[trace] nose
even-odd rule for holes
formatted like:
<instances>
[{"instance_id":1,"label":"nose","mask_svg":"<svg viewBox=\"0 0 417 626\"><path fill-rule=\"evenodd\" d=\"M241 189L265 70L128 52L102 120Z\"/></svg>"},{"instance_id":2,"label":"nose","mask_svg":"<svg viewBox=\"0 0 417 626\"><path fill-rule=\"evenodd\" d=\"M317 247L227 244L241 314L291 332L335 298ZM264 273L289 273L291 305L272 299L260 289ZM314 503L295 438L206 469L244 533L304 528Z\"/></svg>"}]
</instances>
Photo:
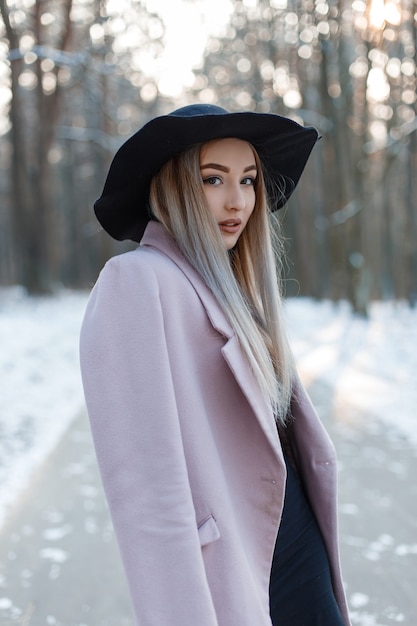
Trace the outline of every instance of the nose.
<instances>
[{"instance_id":1,"label":"nose","mask_svg":"<svg viewBox=\"0 0 417 626\"><path fill-rule=\"evenodd\" d=\"M232 184L228 186L226 199L225 200L225 208L228 210L232 210L239 211L245 209L246 202L241 183L237 184Z\"/></svg>"}]
</instances>

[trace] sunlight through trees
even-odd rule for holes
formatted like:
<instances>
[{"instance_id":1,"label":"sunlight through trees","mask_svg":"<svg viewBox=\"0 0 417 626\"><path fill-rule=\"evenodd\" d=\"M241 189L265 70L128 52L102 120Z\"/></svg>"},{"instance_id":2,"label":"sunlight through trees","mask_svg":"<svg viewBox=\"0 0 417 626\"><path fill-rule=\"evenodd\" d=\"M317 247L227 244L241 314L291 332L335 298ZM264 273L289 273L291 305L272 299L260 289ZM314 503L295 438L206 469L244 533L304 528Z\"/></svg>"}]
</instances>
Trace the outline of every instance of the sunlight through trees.
<instances>
[{"instance_id":1,"label":"sunlight through trees","mask_svg":"<svg viewBox=\"0 0 417 626\"><path fill-rule=\"evenodd\" d=\"M416 64L417 0L231 0L221 5L177 0L165 14L156 0L0 0L0 282L25 284L32 293L52 290L59 284L77 286L91 284L104 259L122 248L99 231L91 207L100 192L110 159L121 142L152 117L194 100L215 102L231 110L249 109L284 114L304 123L317 126L322 136L288 211L283 212L291 262L290 276L299 282L288 281L288 291L336 300L347 297L357 311L365 313L370 299L403 298L414 304L417 297L417 167ZM206 42L200 40L203 27L212 33Z\"/></svg>"}]
</instances>

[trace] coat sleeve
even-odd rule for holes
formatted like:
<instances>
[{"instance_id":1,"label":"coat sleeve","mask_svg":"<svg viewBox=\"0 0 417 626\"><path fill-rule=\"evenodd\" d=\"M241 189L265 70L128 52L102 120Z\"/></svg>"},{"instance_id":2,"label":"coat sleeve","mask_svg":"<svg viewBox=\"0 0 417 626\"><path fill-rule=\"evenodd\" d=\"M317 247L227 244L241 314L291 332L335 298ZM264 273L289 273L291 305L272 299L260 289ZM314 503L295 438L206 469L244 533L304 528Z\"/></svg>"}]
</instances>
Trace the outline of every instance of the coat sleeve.
<instances>
[{"instance_id":1,"label":"coat sleeve","mask_svg":"<svg viewBox=\"0 0 417 626\"><path fill-rule=\"evenodd\" d=\"M80 348L81 368L86 401L100 471L126 573L138 624L142 626L197 626L217 626L217 620L206 576L187 471L164 328L164 318L160 300L158 280L148 263L132 263L129 255L123 255L108 262L91 294L81 331Z\"/></svg>"}]
</instances>

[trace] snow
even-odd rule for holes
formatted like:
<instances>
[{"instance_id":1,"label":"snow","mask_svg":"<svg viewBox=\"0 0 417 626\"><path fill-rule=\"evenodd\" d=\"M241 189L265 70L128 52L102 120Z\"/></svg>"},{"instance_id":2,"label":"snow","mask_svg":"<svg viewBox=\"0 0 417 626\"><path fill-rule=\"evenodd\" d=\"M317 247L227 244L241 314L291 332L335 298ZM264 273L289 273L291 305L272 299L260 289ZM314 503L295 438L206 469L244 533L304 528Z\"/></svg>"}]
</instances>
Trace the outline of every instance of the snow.
<instances>
[{"instance_id":1,"label":"snow","mask_svg":"<svg viewBox=\"0 0 417 626\"><path fill-rule=\"evenodd\" d=\"M71 422L83 408L83 395L78 363L78 334L88 294L76 292L65 291L54 297L27 297L21 288L0 288L0 485L0 524L4 521L5 512L28 482L34 471L52 450Z\"/></svg>"},{"instance_id":2,"label":"snow","mask_svg":"<svg viewBox=\"0 0 417 626\"><path fill-rule=\"evenodd\" d=\"M78 337L88 293L64 290L54 297L27 297L22 289L14 287L0 289L0 436L0 526L6 513L42 461L51 452L70 424L85 409L78 361ZM417 446L417 423L413 412L417 402L416 372L417 368L417 311L400 302L373 303L368 320L353 315L347 303L316 302L310 299L296 298L286 302L286 313L291 343L303 378L307 382L319 378L332 386L335 398L369 414L402 432Z\"/></svg>"},{"instance_id":3,"label":"snow","mask_svg":"<svg viewBox=\"0 0 417 626\"><path fill-rule=\"evenodd\" d=\"M409 307L407 303L401 301L372 303L369 310L369 319L354 315L347 303L318 302L296 297L287 302L287 321L291 343L299 369L306 384L318 378L332 387L335 407L348 403L355 410L359 420L363 413L385 423L388 428L401 430L413 444L417 446L417 421L415 413L417 402L417 310Z\"/></svg>"}]
</instances>

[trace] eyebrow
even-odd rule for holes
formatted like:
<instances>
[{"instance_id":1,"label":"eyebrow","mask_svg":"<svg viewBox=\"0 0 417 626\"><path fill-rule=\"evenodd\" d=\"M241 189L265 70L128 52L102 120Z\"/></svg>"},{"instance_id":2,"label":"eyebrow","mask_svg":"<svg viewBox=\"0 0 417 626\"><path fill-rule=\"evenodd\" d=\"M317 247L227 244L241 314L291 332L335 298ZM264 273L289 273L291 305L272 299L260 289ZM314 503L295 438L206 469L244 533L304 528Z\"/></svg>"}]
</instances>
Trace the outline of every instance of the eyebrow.
<instances>
[{"instance_id":1,"label":"eyebrow","mask_svg":"<svg viewBox=\"0 0 417 626\"><path fill-rule=\"evenodd\" d=\"M201 170L210 168L211 169L215 169L228 173L230 172L230 168L227 167L220 164L214 163L207 163L209 164L204 164L200 166ZM244 172L246 172L254 170L256 171L257 169L255 165L250 165L246 167L245 167L243 171Z\"/></svg>"}]
</instances>

